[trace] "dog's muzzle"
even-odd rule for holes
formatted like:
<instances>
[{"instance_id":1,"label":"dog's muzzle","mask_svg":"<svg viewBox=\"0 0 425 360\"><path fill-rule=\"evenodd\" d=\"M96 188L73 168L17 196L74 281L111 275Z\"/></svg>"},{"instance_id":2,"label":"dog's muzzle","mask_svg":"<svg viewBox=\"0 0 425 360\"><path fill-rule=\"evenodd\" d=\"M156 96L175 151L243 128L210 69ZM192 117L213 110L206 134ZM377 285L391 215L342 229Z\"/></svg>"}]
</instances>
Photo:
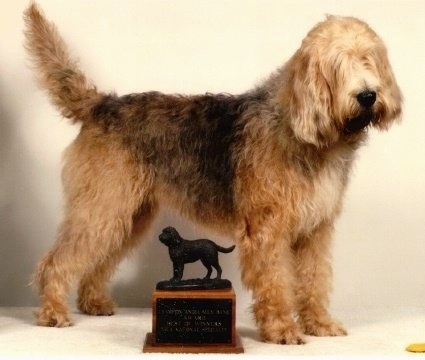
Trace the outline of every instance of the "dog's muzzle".
<instances>
[{"instance_id":1,"label":"dog's muzzle","mask_svg":"<svg viewBox=\"0 0 425 360\"><path fill-rule=\"evenodd\" d=\"M374 117L374 115L372 111L367 111L363 112L358 116L347 120L344 126L344 133L347 135L351 134L356 133L364 129L373 121Z\"/></svg>"},{"instance_id":2,"label":"dog's muzzle","mask_svg":"<svg viewBox=\"0 0 425 360\"><path fill-rule=\"evenodd\" d=\"M359 115L353 118L347 119L344 126L344 133L348 135L351 134L356 133L364 129L372 122L374 118L374 114L372 108L376 101L376 91L365 90L360 92L356 97L358 104L360 105L361 111Z\"/></svg>"}]
</instances>

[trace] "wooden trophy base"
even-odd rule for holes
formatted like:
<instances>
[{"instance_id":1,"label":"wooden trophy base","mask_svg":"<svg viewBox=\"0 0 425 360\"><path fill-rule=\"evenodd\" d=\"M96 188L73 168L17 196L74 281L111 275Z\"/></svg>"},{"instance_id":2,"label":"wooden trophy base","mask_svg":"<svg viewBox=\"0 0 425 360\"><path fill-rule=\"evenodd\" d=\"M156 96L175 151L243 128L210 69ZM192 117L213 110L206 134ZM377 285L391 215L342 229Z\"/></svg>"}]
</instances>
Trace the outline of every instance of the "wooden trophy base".
<instances>
[{"instance_id":1,"label":"wooden trophy base","mask_svg":"<svg viewBox=\"0 0 425 360\"><path fill-rule=\"evenodd\" d=\"M232 288L213 290L190 290L179 291L157 290L153 293L152 300L153 311L152 322L152 332L147 334L143 348L143 352L148 353L244 353L243 347L235 328L235 294Z\"/></svg>"},{"instance_id":2,"label":"wooden trophy base","mask_svg":"<svg viewBox=\"0 0 425 360\"><path fill-rule=\"evenodd\" d=\"M195 345L175 344L161 345L155 344L152 332L146 335L145 342L143 348L143 353L210 353L231 353L236 354L245 353L239 336L236 336L236 345Z\"/></svg>"}]
</instances>

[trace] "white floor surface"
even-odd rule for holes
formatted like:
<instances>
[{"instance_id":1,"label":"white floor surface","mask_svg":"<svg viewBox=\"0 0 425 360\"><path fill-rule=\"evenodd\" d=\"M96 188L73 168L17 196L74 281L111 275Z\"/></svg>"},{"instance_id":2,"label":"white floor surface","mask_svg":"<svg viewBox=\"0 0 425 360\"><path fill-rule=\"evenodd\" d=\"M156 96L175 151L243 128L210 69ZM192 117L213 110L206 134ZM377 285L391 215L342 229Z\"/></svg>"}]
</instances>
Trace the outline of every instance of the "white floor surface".
<instances>
[{"instance_id":1,"label":"white floor surface","mask_svg":"<svg viewBox=\"0 0 425 360\"><path fill-rule=\"evenodd\" d=\"M118 310L116 315L109 317L93 317L80 314L76 311L72 315L76 326L60 329L35 326L32 308L0 308L0 358L9 358L11 354L30 358L51 356L56 357L64 355L79 356L107 355L120 356L138 356L156 358L174 358L179 355L160 355L142 354L141 350L146 333L151 331L151 311L147 309L136 309L122 308ZM324 356L335 355L344 356L357 355L376 356L387 355L399 357L410 356L425 358L425 354L412 354L405 351L407 344L418 342L425 342L425 307L414 309L383 309L363 311L355 313L333 312L345 325L349 332L349 336L332 338L306 337L307 344L300 346L286 346L262 343L258 338L258 334L249 313L237 314L237 330L241 338L246 354L230 356L250 357L250 355L259 355L263 358L268 355L293 356L297 355L312 356ZM229 355L203 355L201 359L212 358L229 357ZM187 359L189 355L180 355Z\"/></svg>"}]
</instances>

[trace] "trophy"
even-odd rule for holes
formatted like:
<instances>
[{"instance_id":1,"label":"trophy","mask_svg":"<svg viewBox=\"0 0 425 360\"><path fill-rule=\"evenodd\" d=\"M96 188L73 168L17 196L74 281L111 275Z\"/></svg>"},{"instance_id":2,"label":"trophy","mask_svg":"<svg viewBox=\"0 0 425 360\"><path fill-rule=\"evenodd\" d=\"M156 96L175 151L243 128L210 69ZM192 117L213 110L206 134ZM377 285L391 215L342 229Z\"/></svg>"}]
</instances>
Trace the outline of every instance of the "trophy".
<instances>
[{"instance_id":1,"label":"trophy","mask_svg":"<svg viewBox=\"0 0 425 360\"><path fill-rule=\"evenodd\" d=\"M229 253L234 250L235 246L224 248L207 239L189 240L184 239L180 236L175 228L167 227L160 233L159 240L168 247L170 256L173 266L173 275L171 279L159 282L152 296L152 332L146 335L143 352L154 353L158 352L179 353L242 353L243 349L240 339L235 330L236 298L230 281L221 278L222 272L218 259L218 253ZM184 264L200 260L208 271L204 278L183 280ZM214 278L210 278L214 267L218 275Z\"/></svg>"}]
</instances>

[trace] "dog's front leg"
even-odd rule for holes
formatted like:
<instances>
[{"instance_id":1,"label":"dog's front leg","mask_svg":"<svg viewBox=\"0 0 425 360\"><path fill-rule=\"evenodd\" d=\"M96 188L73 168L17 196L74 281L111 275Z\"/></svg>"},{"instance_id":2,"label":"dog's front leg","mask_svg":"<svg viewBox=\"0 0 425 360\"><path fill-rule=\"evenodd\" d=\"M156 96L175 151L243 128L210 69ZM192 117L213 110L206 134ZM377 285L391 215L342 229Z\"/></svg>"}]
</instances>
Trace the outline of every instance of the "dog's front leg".
<instances>
[{"instance_id":1,"label":"dog's front leg","mask_svg":"<svg viewBox=\"0 0 425 360\"><path fill-rule=\"evenodd\" d=\"M328 223L323 223L308 237L300 237L293 247L296 272L296 293L297 309L301 328L305 334L316 336L335 336L346 335L346 330L339 322L332 319L327 310L329 296L331 288L332 274L332 270L330 260L330 247L332 231L332 225Z\"/></svg>"},{"instance_id":2,"label":"dog's front leg","mask_svg":"<svg viewBox=\"0 0 425 360\"><path fill-rule=\"evenodd\" d=\"M254 218L251 223L247 221L245 230L240 235L238 244L242 274L242 280L245 286L252 290L254 303L253 310L262 341L284 344L304 344L302 333L293 317L293 311L292 270L292 257L289 240L285 239L281 230L276 228L278 224L272 223L259 224Z\"/></svg>"}]
</instances>

